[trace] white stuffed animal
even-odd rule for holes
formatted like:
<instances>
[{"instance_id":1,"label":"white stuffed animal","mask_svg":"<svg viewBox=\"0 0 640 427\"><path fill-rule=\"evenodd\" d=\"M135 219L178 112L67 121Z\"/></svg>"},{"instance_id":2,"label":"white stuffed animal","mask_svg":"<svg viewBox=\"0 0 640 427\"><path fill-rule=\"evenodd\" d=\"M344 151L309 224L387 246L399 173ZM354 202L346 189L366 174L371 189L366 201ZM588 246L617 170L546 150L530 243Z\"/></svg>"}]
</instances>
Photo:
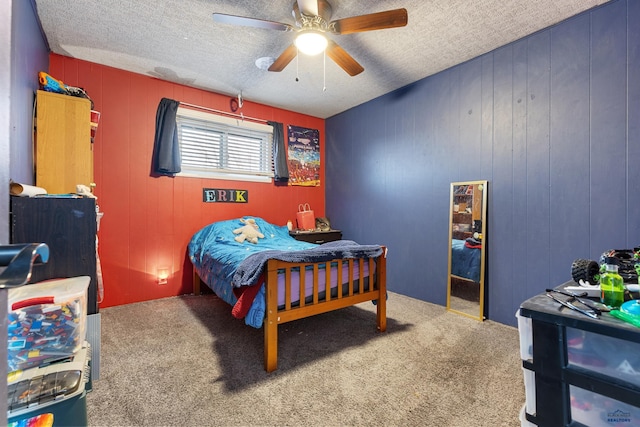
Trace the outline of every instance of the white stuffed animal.
<instances>
[{"instance_id":1,"label":"white stuffed animal","mask_svg":"<svg viewBox=\"0 0 640 427\"><path fill-rule=\"evenodd\" d=\"M254 219L251 218L247 219L240 219L240 222L244 224L242 227L233 230L233 234L239 234L233 239L242 244L246 240L251 243L255 244L258 242L258 238L264 238L264 235L259 231L259 227L256 223Z\"/></svg>"}]
</instances>

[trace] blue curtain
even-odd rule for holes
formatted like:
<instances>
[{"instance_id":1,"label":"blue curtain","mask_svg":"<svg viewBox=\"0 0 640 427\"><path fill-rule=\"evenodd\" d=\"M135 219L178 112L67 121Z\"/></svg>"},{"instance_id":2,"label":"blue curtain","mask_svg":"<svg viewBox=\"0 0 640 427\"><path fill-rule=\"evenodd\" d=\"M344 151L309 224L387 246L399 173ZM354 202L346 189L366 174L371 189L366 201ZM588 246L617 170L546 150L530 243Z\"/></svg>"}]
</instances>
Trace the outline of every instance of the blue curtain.
<instances>
[{"instance_id":1,"label":"blue curtain","mask_svg":"<svg viewBox=\"0 0 640 427\"><path fill-rule=\"evenodd\" d=\"M287 152L285 144L283 124L278 122L268 121L267 123L273 127L273 148L274 170L274 181L277 183L287 183L289 179L289 175L287 161Z\"/></svg>"},{"instance_id":2,"label":"blue curtain","mask_svg":"<svg viewBox=\"0 0 640 427\"><path fill-rule=\"evenodd\" d=\"M173 176L181 171L181 158L177 134L176 117L178 107L180 102L166 98L162 98L157 109L153 156L152 165L152 174L165 175Z\"/></svg>"}]
</instances>

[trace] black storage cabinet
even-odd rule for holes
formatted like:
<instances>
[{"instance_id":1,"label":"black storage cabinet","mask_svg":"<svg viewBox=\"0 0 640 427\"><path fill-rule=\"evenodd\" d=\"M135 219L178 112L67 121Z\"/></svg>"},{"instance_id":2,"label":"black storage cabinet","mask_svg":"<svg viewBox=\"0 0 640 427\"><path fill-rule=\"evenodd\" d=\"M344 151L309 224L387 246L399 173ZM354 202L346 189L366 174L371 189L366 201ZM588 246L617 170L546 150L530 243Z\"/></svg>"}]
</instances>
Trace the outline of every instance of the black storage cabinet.
<instances>
[{"instance_id":1,"label":"black storage cabinet","mask_svg":"<svg viewBox=\"0 0 640 427\"><path fill-rule=\"evenodd\" d=\"M95 198L46 197L21 197L11 196L11 243L45 243L49 246L50 254L49 261L45 264L34 265L30 284L48 279L87 276L91 278L88 290L88 298L87 315L98 313L97 292L97 277L96 236L97 230Z\"/></svg>"},{"instance_id":2,"label":"black storage cabinet","mask_svg":"<svg viewBox=\"0 0 640 427\"><path fill-rule=\"evenodd\" d=\"M623 375L613 376L600 373L597 369L587 370L570 363L568 356L567 328L598 334L605 339L613 338L624 341L626 345L640 347L640 329L617 319L607 313L602 314L599 319L592 319L578 312L565 308L559 309L559 304L549 298L543 293L527 300L521 304L520 313L522 317L531 319L532 351L532 360L523 360L523 368L535 372L535 383L536 415L526 414L526 420L538 426L550 427L559 426L584 426L571 418L570 385L616 400L635 407L640 407L640 386L627 381ZM575 286L575 282L568 282L558 287Z\"/></svg>"}]
</instances>

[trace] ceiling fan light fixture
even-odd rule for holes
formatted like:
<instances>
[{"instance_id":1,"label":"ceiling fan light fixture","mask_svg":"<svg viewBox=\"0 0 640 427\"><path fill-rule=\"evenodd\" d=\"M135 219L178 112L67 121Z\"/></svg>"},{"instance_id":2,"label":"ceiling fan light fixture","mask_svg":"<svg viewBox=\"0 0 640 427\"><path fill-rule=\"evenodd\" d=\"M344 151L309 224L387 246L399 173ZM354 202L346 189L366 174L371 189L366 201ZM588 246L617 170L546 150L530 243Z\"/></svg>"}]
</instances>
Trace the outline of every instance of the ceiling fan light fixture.
<instances>
[{"instance_id":1,"label":"ceiling fan light fixture","mask_svg":"<svg viewBox=\"0 0 640 427\"><path fill-rule=\"evenodd\" d=\"M319 32L310 30L308 31L303 31L299 33L294 42L299 51L307 55L311 56L316 55L322 52L326 49L328 42L324 35Z\"/></svg>"}]
</instances>

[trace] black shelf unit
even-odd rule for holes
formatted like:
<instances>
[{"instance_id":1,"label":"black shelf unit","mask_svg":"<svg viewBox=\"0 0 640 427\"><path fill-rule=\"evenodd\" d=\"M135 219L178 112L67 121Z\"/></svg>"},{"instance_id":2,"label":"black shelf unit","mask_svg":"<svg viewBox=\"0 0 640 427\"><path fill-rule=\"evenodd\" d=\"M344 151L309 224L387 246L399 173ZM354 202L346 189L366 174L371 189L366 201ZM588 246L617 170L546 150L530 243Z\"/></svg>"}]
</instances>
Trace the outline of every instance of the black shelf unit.
<instances>
[{"instance_id":1,"label":"black shelf unit","mask_svg":"<svg viewBox=\"0 0 640 427\"><path fill-rule=\"evenodd\" d=\"M587 424L576 421L573 412L582 410L579 403L572 404L572 391L596 397L600 400L618 401L624 409L616 409L616 403L611 403L611 415L630 418L628 425L640 425L640 401L640 376L632 378L595 363L586 367L576 362L576 352L573 348L575 337L582 336L582 349L600 345L602 349L597 358L620 357L615 349L622 347L640 354L640 329L604 313L597 319L593 319L573 310L562 308L553 300L543 294L532 297L521 304L519 315L530 320L531 331L520 330L521 341L528 334L531 338L530 358L523 359L523 368L534 373L534 383L527 386L535 386L535 414L526 413L526 420L534 425L547 427L564 426L603 425L619 425L606 423L601 413L599 417L595 405L591 408L591 421ZM576 286L572 281L557 287Z\"/></svg>"},{"instance_id":2,"label":"black shelf unit","mask_svg":"<svg viewBox=\"0 0 640 427\"><path fill-rule=\"evenodd\" d=\"M49 279L87 276L91 278L88 293L87 315L98 313L97 290L97 266L96 247L97 219L95 198L47 197L21 197L11 196L11 243L45 243L49 246L50 256L48 263L34 266L29 284Z\"/></svg>"}]
</instances>

